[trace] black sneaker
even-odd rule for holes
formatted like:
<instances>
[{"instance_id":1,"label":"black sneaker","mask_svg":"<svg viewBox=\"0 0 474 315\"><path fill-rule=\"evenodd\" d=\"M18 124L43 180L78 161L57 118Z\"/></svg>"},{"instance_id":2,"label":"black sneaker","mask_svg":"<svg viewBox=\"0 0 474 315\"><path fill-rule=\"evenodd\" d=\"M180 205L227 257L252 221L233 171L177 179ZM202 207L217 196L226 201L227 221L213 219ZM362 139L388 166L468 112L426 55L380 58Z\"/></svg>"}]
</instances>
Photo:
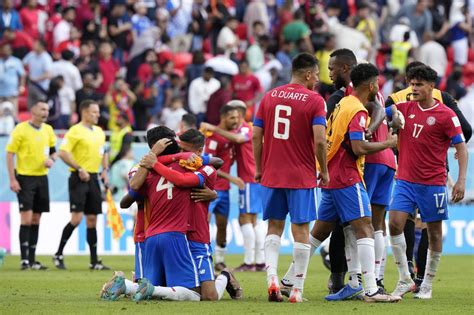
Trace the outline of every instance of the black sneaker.
<instances>
[{"instance_id":1,"label":"black sneaker","mask_svg":"<svg viewBox=\"0 0 474 315\"><path fill-rule=\"evenodd\" d=\"M88 265L90 266L88 267L92 270L110 270L110 268L104 265L103 265L101 260L98 260L96 263Z\"/></svg>"},{"instance_id":2,"label":"black sneaker","mask_svg":"<svg viewBox=\"0 0 474 315\"><path fill-rule=\"evenodd\" d=\"M30 265L30 266L32 270L46 270L49 268L45 266L40 263L40 262L37 261Z\"/></svg>"},{"instance_id":3,"label":"black sneaker","mask_svg":"<svg viewBox=\"0 0 474 315\"><path fill-rule=\"evenodd\" d=\"M26 260L22 260L20 265L20 269L23 270L28 270L30 267L29 262Z\"/></svg>"},{"instance_id":4,"label":"black sneaker","mask_svg":"<svg viewBox=\"0 0 474 315\"><path fill-rule=\"evenodd\" d=\"M377 285L382 294L386 294L385 287L384 288L383 277L382 279L378 279L377 281Z\"/></svg>"},{"instance_id":5,"label":"black sneaker","mask_svg":"<svg viewBox=\"0 0 474 315\"><path fill-rule=\"evenodd\" d=\"M214 267L215 269L215 271L220 272L227 268L228 267L224 264L226 263L216 263Z\"/></svg>"},{"instance_id":6,"label":"black sneaker","mask_svg":"<svg viewBox=\"0 0 474 315\"><path fill-rule=\"evenodd\" d=\"M408 261L408 267L411 278L413 281L415 278L415 269L414 265L412 261Z\"/></svg>"},{"instance_id":7,"label":"black sneaker","mask_svg":"<svg viewBox=\"0 0 474 315\"><path fill-rule=\"evenodd\" d=\"M54 255L52 259L54 264L56 267L57 268L62 270L66 270L65 264L64 263L64 259L63 255Z\"/></svg>"},{"instance_id":8,"label":"black sneaker","mask_svg":"<svg viewBox=\"0 0 474 315\"><path fill-rule=\"evenodd\" d=\"M415 284L415 286L416 286L414 291L412 292L417 293L420 291L420 287L423 281L423 278L416 277L414 280Z\"/></svg>"},{"instance_id":9,"label":"black sneaker","mask_svg":"<svg viewBox=\"0 0 474 315\"><path fill-rule=\"evenodd\" d=\"M228 279L228 284L227 282L226 290L232 299L241 299L242 297L243 291L239 283L235 277L232 272L227 269L225 269L220 273L223 275Z\"/></svg>"}]
</instances>

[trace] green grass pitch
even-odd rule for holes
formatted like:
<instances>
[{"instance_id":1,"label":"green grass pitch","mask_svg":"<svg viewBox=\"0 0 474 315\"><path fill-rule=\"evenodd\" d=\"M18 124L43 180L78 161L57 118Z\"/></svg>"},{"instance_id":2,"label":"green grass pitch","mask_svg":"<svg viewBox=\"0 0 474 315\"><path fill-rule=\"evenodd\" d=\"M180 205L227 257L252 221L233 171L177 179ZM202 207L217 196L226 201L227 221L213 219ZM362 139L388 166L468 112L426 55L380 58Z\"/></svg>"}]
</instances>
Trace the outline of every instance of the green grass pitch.
<instances>
[{"instance_id":1,"label":"green grass pitch","mask_svg":"<svg viewBox=\"0 0 474 315\"><path fill-rule=\"evenodd\" d=\"M323 267L319 256L313 257L305 284L305 297L309 302L295 305L286 302L278 303L267 303L265 273L236 273L244 290L244 298L240 301L231 300L226 293L222 301L214 302L188 302L146 301L138 304L124 298L116 302L99 301L98 293L103 283L110 278L112 271L88 271L88 256L65 256L67 271L56 270L51 263L51 257L39 257L39 260L50 267L48 271L19 271L19 260L18 256L7 256L5 263L0 269L0 314L69 314L73 313L92 314L244 314L252 313L261 314L299 314L303 313L334 314L356 313L361 314L408 314L447 313L474 314L474 256L442 256L439 272L435 282L432 301L415 300L410 293L398 304L369 304L358 301L331 303L325 301L328 271ZM104 256L104 263L116 270L123 270L128 276L133 267L133 256ZM391 257L389 257L385 282L388 289L393 290L396 279L396 270ZM291 256L281 256L279 263L279 275L283 275L291 259ZM226 262L231 266L237 266L243 257L236 255L227 255Z\"/></svg>"}]
</instances>

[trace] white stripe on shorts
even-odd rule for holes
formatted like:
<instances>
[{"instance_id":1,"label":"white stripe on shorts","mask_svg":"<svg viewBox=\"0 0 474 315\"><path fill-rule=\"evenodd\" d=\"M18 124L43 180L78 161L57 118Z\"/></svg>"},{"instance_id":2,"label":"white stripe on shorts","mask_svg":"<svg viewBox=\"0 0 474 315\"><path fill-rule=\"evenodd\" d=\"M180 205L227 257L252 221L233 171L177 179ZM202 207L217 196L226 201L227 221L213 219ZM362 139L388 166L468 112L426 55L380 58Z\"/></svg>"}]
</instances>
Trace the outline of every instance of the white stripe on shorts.
<instances>
[{"instance_id":1,"label":"white stripe on shorts","mask_svg":"<svg viewBox=\"0 0 474 315\"><path fill-rule=\"evenodd\" d=\"M317 188L314 188L313 190L314 198L316 213L316 220L318 220L318 208L317 193Z\"/></svg>"},{"instance_id":2,"label":"white stripe on shorts","mask_svg":"<svg viewBox=\"0 0 474 315\"><path fill-rule=\"evenodd\" d=\"M245 192L245 196L246 210L247 213L250 213L250 206L251 208L250 201L250 184L248 183L244 185L246 186Z\"/></svg>"},{"instance_id":3,"label":"white stripe on shorts","mask_svg":"<svg viewBox=\"0 0 474 315\"><path fill-rule=\"evenodd\" d=\"M143 265L142 254L142 250L140 244L138 244L138 259L140 275L140 279L144 277L143 270Z\"/></svg>"},{"instance_id":4,"label":"white stripe on shorts","mask_svg":"<svg viewBox=\"0 0 474 315\"><path fill-rule=\"evenodd\" d=\"M209 251L209 245L207 244L205 244L206 249L206 253L207 257L206 259L208 263L209 267L209 270L211 274L211 280L214 281L215 279L213 268L212 264L209 258L211 255Z\"/></svg>"},{"instance_id":5,"label":"white stripe on shorts","mask_svg":"<svg viewBox=\"0 0 474 315\"><path fill-rule=\"evenodd\" d=\"M360 213L360 217L364 217L364 209L362 199L361 192L360 188L359 183L356 183L356 187L357 191L358 201Z\"/></svg>"},{"instance_id":6,"label":"white stripe on shorts","mask_svg":"<svg viewBox=\"0 0 474 315\"><path fill-rule=\"evenodd\" d=\"M187 248L193 267L195 278L195 287L196 287L200 286L199 277L199 276L196 265L195 264L194 259L192 255L190 250L188 241L186 236L185 236Z\"/></svg>"}]
</instances>

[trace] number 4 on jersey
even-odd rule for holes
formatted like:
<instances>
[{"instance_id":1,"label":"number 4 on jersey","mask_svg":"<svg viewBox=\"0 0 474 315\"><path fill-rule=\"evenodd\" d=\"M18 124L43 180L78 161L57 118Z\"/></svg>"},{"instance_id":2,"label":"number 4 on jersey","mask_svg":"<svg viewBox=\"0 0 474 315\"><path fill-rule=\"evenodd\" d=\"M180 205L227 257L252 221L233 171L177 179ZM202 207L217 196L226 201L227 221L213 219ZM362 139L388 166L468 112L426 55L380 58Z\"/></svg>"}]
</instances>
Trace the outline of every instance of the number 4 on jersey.
<instances>
[{"instance_id":1,"label":"number 4 on jersey","mask_svg":"<svg viewBox=\"0 0 474 315\"><path fill-rule=\"evenodd\" d=\"M282 111L286 112L287 117L291 116L292 109L290 106L282 105L277 105L275 108L274 130L273 134L274 138L284 140L288 140L289 138L290 126L290 119L281 117L281 113ZM279 132L279 128L280 124L283 124L283 132L281 133Z\"/></svg>"},{"instance_id":2,"label":"number 4 on jersey","mask_svg":"<svg viewBox=\"0 0 474 315\"><path fill-rule=\"evenodd\" d=\"M170 200L173 198L172 190L174 186L174 184L170 182L167 181L164 177L160 177L160 179L158 183L157 182L156 191L158 192L162 190L167 190L167 199Z\"/></svg>"}]
</instances>

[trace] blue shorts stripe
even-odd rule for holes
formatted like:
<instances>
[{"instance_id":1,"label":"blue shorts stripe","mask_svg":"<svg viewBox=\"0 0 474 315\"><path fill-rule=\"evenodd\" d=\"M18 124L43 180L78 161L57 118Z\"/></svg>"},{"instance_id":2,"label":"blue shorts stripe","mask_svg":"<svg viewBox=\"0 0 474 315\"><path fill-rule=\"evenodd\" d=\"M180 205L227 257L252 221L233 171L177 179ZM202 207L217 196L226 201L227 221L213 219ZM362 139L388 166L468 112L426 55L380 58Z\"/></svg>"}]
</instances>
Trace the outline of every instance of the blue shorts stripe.
<instances>
[{"instance_id":1,"label":"blue shorts stripe","mask_svg":"<svg viewBox=\"0 0 474 315\"><path fill-rule=\"evenodd\" d=\"M199 281L199 276L196 265L195 264L192 253L191 252L187 238L186 239L186 245L189 256L190 259L193 267L195 280L195 286L198 287L199 287L200 282Z\"/></svg>"}]
</instances>

